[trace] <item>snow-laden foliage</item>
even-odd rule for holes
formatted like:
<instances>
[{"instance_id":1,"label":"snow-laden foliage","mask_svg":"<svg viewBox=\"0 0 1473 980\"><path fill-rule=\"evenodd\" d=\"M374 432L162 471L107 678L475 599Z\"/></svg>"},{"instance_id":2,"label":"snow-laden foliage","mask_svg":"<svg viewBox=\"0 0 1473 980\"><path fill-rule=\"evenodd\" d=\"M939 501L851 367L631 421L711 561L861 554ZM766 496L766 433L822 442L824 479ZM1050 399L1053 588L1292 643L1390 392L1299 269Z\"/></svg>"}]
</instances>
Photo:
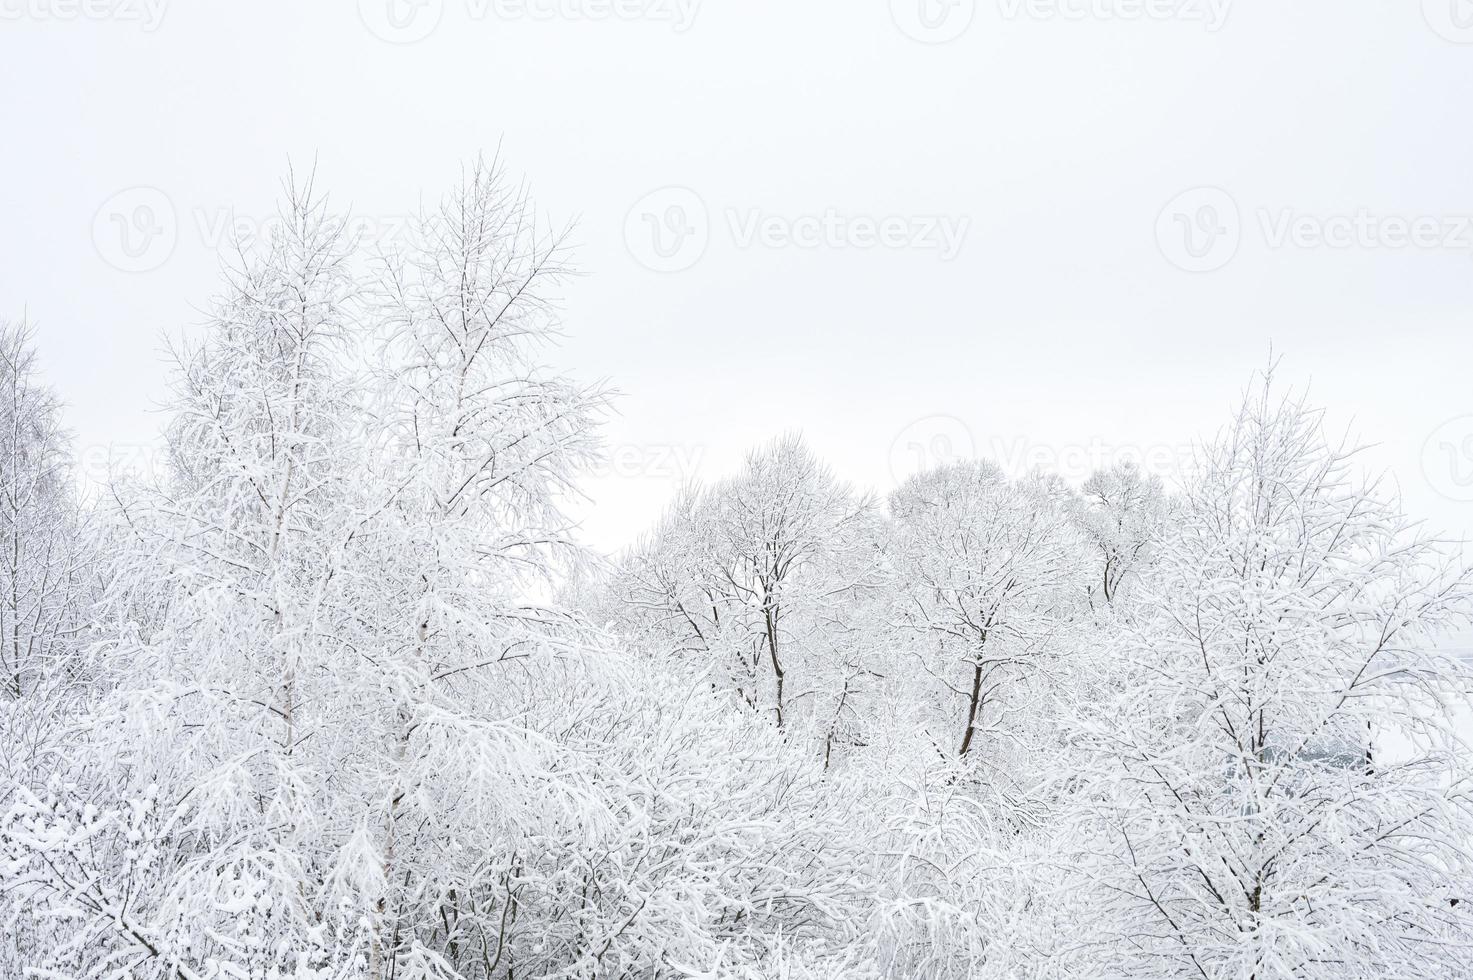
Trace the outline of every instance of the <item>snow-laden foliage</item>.
<instances>
[{"instance_id":1,"label":"snow-laden foliage","mask_svg":"<svg viewBox=\"0 0 1473 980\"><path fill-rule=\"evenodd\" d=\"M1079 497L1070 504L1081 533L1098 554L1100 572L1095 595L1099 602L1114 604L1149 565L1167 513L1168 503L1160 477L1144 475L1134 462L1124 461L1092 475L1081 487Z\"/></svg>"},{"instance_id":2,"label":"snow-laden foliage","mask_svg":"<svg viewBox=\"0 0 1473 980\"><path fill-rule=\"evenodd\" d=\"M75 659L81 644L85 609L92 581L83 565L81 514L74 504L69 439L62 426L57 398L39 380L30 326L0 323L0 687L11 702L36 697L46 685L79 683Z\"/></svg>"},{"instance_id":3,"label":"snow-laden foliage","mask_svg":"<svg viewBox=\"0 0 1473 980\"><path fill-rule=\"evenodd\" d=\"M777 728L797 729L819 740L826 761L856 738L856 718L873 687L876 632L859 612L880 585L880 560L873 501L836 479L799 437L784 436L750 454L740 474L708 488L688 487L671 507L655 531L625 558L615 579L617 621L645 648L674 652L683 660L709 667L738 702L771 716Z\"/></svg>"},{"instance_id":4,"label":"snow-laden foliage","mask_svg":"<svg viewBox=\"0 0 1473 980\"><path fill-rule=\"evenodd\" d=\"M1441 977L1461 975L1473 933L1467 905L1473 821L1469 755L1449 720L1470 689L1466 668L1435 653L1436 635L1468 616L1468 578L1355 473L1350 452L1325 440L1319 416L1263 383L1222 437L1205 451L1200 475L1184 494L1135 609L1116 624L1103 644L1116 668L1098 700L1083 706L1080 736L1093 756L1078 796L1080 863L1097 908L1098 954L1112 976Z\"/></svg>"},{"instance_id":5,"label":"snow-laden foliage","mask_svg":"<svg viewBox=\"0 0 1473 980\"><path fill-rule=\"evenodd\" d=\"M1016 739L1025 731L1018 721L1047 685L1046 675L1059 672L1059 652L1068 648L1068 630L1077 616L1085 563L1079 536L1063 509L1053 505L1039 481L1010 482L993 463L960 462L914 476L893 494L889 503L894 524L895 594L898 620L915 633L916 661L936 683L942 715L950 715L958 754L965 756L979 740L989 743L987 753L994 758L1016 754Z\"/></svg>"},{"instance_id":6,"label":"snow-laden foliage","mask_svg":"<svg viewBox=\"0 0 1473 980\"><path fill-rule=\"evenodd\" d=\"M370 252L310 183L291 183L275 234L241 256L203 329L173 346L166 468L151 481L119 478L79 500L59 404L37 375L31 331L0 330L0 975L75 980L537 980L557 978L760 980L1467 977L1473 957L1473 755L1453 724L1473 687L1466 665L1437 653L1473 604L1457 550L1422 535L1303 405L1264 382L1174 495L1129 465L1101 471L1076 490L1043 473L1015 480L987 461L965 460L912 476L883 503L839 479L796 434L757 447L737 474L685 489L637 545L608 562L583 550L564 509L597 459L606 394L541 366L569 269L564 242L494 167L474 166L393 252Z\"/></svg>"}]
</instances>

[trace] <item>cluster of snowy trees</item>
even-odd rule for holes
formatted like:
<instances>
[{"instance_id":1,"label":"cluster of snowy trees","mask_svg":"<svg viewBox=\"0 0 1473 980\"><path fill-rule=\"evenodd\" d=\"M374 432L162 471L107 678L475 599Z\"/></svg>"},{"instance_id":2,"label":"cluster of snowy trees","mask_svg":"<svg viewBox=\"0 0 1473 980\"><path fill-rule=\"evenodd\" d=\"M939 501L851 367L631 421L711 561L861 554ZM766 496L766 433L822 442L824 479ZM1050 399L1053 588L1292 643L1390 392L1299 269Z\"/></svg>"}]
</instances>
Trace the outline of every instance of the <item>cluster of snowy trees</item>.
<instances>
[{"instance_id":1,"label":"cluster of snowy trees","mask_svg":"<svg viewBox=\"0 0 1473 980\"><path fill-rule=\"evenodd\" d=\"M289 186L279 229L240 261L197 341L174 348L166 471L80 497L59 403L36 371L32 331L10 324L0 338L0 975L75 980L633 978L1473 978L1473 755L1451 720L1473 691L1467 666L1436 651L1473 613L1473 585L1456 549L1424 536L1305 404L1262 378L1174 492L1124 464L1073 488L1043 474L1016 480L984 460L918 473L882 501L843 482L795 435L758 447L734 477L685 489L637 545L609 560L582 551L564 508L598 455L606 394L541 369L537 351L554 332L566 249L495 169L475 167L397 252L371 254L311 186Z\"/></svg>"}]
</instances>

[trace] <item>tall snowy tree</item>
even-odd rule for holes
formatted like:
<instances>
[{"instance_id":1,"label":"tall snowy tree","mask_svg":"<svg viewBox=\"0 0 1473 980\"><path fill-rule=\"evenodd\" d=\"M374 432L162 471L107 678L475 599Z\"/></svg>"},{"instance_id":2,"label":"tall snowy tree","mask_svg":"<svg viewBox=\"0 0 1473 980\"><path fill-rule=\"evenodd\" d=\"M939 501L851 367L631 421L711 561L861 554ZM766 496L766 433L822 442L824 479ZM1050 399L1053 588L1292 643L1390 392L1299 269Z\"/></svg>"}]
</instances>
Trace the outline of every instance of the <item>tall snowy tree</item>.
<instances>
[{"instance_id":1,"label":"tall snowy tree","mask_svg":"<svg viewBox=\"0 0 1473 980\"><path fill-rule=\"evenodd\" d=\"M1077 797L1088 833L1080 860L1089 875L1096 971L1114 976L1227 978L1448 977L1465 975L1473 940L1467 904L1473 812L1468 756L1454 729L1452 707L1470 691L1467 669L1436 653L1439 633L1466 621L1470 610L1469 580L1437 542L1422 537L1377 486L1356 480L1353 451L1325 439L1320 415L1293 398L1278 396L1265 378L1222 437L1206 450L1154 567L1141 584L1138 609L1106 647L1106 676L1080 732L1096 754L1093 776Z\"/></svg>"},{"instance_id":2,"label":"tall snowy tree","mask_svg":"<svg viewBox=\"0 0 1473 980\"><path fill-rule=\"evenodd\" d=\"M74 491L70 441L62 425L60 405L54 393L38 379L33 333L27 324L0 323L0 696L10 700L25 699L41 686L69 681L74 671L86 586L79 511Z\"/></svg>"},{"instance_id":3,"label":"tall snowy tree","mask_svg":"<svg viewBox=\"0 0 1473 980\"><path fill-rule=\"evenodd\" d=\"M396 976L399 957L425 959L419 934L441 928L447 914L457 917L508 869L483 863L488 851L475 845L498 829L487 815L512 810L507 796L523 785L545 799L552 773L521 768L518 740L535 745L537 737L505 723L526 683L517 661L563 652L582 630L572 613L529 598L554 587L557 572L580 555L560 506L597 452L595 429L603 404L602 394L539 369L534 358L556 329L553 289L566 274L561 236L540 232L529 200L496 169L477 164L441 209L423 218L413 249L385 263L378 312L385 334L385 394L374 439L383 454L377 477L386 501L363 543L375 560L364 566L359 595L380 644L377 666L392 703L385 706L390 756L378 765L385 786L368 806L376 833L378 876L371 972L376 977ZM406 896L463 867L465 878L441 893L419 921L403 912Z\"/></svg>"},{"instance_id":4,"label":"tall snowy tree","mask_svg":"<svg viewBox=\"0 0 1473 980\"><path fill-rule=\"evenodd\" d=\"M0 323L0 814L42 792L73 751L71 725L95 687L85 665L96 579L91 572L87 522L75 494L69 437L63 428L59 400L38 376L33 330L26 324ZM0 932L0 967L41 957L54 933L44 921L12 919ZM0 860L4 860L4 832L0 830Z\"/></svg>"}]
</instances>

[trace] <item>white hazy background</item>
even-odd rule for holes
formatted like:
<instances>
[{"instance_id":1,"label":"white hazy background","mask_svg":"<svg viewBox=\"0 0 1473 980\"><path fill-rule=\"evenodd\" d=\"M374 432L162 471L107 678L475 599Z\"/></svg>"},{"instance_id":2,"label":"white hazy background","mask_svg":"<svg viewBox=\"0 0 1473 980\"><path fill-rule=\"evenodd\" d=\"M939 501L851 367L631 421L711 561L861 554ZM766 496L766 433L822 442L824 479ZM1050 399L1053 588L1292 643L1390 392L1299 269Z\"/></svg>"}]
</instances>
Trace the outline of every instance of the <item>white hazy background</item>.
<instances>
[{"instance_id":1,"label":"white hazy background","mask_svg":"<svg viewBox=\"0 0 1473 980\"><path fill-rule=\"evenodd\" d=\"M614 461L588 485L587 537L596 547L617 548L651 521L680 480L729 472L752 443L797 427L842 476L884 491L923 459L975 451L1015 468L1039 463L1077 480L1096 464L1134 452L1159 472L1192 440L1214 432L1272 346L1283 375L1373 447L1365 459L1398 483L1409 511L1458 536L1473 533L1473 123L1473 4L1466 0L1113 0L814 0L503 0L216 4L128 0L0 0L0 315L35 321L47 376L62 394L88 467L147 456L165 376L160 341L202 321L232 224L262 229L291 162L364 220L368 233L390 237L400 216L455 184L463 162L498 149L555 224L574 220L581 278L566 287L566 340L548 362L626 393L607 431Z\"/></svg>"}]
</instances>

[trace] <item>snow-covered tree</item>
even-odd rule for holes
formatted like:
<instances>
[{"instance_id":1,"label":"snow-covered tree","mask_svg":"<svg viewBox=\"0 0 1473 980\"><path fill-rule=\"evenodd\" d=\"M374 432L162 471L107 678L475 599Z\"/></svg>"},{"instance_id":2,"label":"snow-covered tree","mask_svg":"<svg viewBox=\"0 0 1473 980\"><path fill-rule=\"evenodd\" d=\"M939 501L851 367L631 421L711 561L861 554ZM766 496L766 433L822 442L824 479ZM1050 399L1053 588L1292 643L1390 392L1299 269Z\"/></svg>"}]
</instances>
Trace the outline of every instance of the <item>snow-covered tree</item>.
<instances>
[{"instance_id":1,"label":"snow-covered tree","mask_svg":"<svg viewBox=\"0 0 1473 980\"><path fill-rule=\"evenodd\" d=\"M566 650L581 631L576 616L530 597L555 585L557 569L579 555L560 505L594 456L602 395L539 369L533 357L557 327L552 290L566 273L561 237L539 232L530 202L494 168L477 164L440 210L423 218L413 248L386 261L376 313L384 328L386 385L372 440L381 453L375 476L383 502L359 539L367 558L354 592L374 630L378 676L391 701L381 709L390 748L375 770L383 785L367 805L377 838L375 920L370 972L376 977L397 975L398 956L417 957L418 934L434 928L507 870L493 864L428 906L406 900L456 867L483 861L488 855L474 844L498 829L488 814L513 808L506 796L519 788L513 774L518 727L505 725L530 681L509 677L526 658L545 658ZM546 796L552 773L523 769L523 784Z\"/></svg>"},{"instance_id":2,"label":"snow-covered tree","mask_svg":"<svg viewBox=\"0 0 1473 980\"><path fill-rule=\"evenodd\" d=\"M863 626L863 610L880 584L877 520L872 500L835 478L800 437L789 434L751 452L741 472L708 488L687 488L663 517L658 527L621 560L612 584L613 593L628 607L624 625L644 647L671 654L710 672L715 684L731 691L741 703L769 715L778 728L791 727L796 715L820 742L827 759L851 726L854 708L874 670L868 653L878 638Z\"/></svg>"},{"instance_id":3,"label":"snow-covered tree","mask_svg":"<svg viewBox=\"0 0 1473 980\"><path fill-rule=\"evenodd\" d=\"M1430 977L1473 980L1473 758L1451 719L1473 693L1469 668L1436 653L1440 635L1473 619L1473 583L1450 546L1425 537L1374 484L1357 481L1354 452L1325 440L1319 416L1263 383L1176 499L1129 465L1095 474L1078 494L1057 476L1010 480L988 462L959 462L911 477L880 511L792 435L757 448L731 478L682 491L650 534L611 564L587 556L564 509L597 456L605 396L542 365L568 268L563 243L495 166L474 165L393 251L370 256L312 187L292 184L273 234L244 249L207 324L174 353L165 472L78 501L57 400L37 377L27 329L0 329L0 974L64 980L771 980Z\"/></svg>"},{"instance_id":4,"label":"snow-covered tree","mask_svg":"<svg viewBox=\"0 0 1473 980\"><path fill-rule=\"evenodd\" d=\"M1118 977L1464 977L1473 952L1473 922L1466 907L1473 822L1469 758L1452 725L1451 706L1470 692L1467 670L1436 652L1439 632L1466 621L1470 608L1468 579L1438 542L1420 536L1392 501L1356 477L1353 451L1326 439L1320 416L1295 399L1277 396L1265 378L1222 437L1208 448L1137 597L1139 605L1104 649L1105 676L1083 714L1081 736L1095 754L1090 776L1073 797L1080 809L1095 972Z\"/></svg>"},{"instance_id":5,"label":"snow-covered tree","mask_svg":"<svg viewBox=\"0 0 1473 980\"><path fill-rule=\"evenodd\" d=\"M682 488L654 526L617 560L608 583L607 619L635 648L666 652L678 659L695 659L723 678L723 687L748 698L740 683L750 672L739 640L727 641L726 628L734 626L736 617L727 614L728 586L718 567L713 525L702 489L691 484Z\"/></svg>"},{"instance_id":6,"label":"snow-covered tree","mask_svg":"<svg viewBox=\"0 0 1473 980\"><path fill-rule=\"evenodd\" d=\"M1078 527L1095 552L1099 570L1096 580L1097 594L1104 604L1113 604L1151 558L1151 548L1166 519L1168 502L1159 477L1146 475L1132 462L1126 461L1093 474L1083 485L1079 496L1074 502L1074 511Z\"/></svg>"},{"instance_id":7,"label":"snow-covered tree","mask_svg":"<svg viewBox=\"0 0 1473 980\"><path fill-rule=\"evenodd\" d=\"M0 323L0 698L15 701L34 695L39 687L73 681L88 583L83 567L81 518L74 492L70 442L62 423L60 406L55 394L38 380L33 331L27 324Z\"/></svg>"},{"instance_id":8,"label":"snow-covered tree","mask_svg":"<svg viewBox=\"0 0 1473 980\"><path fill-rule=\"evenodd\" d=\"M33 330L26 324L0 323L0 815L41 791L73 751L68 729L94 687L84 661L97 580L91 569L87 521L74 492L70 444L56 396L38 377ZM43 920L10 918L0 934L0 969L40 958L54 934Z\"/></svg>"},{"instance_id":9,"label":"snow-covered tree","mask_svg":"<svg viewBox=\"0 0 1473 980\"><path fill-rule=\"evenodd\" d=\"M828 643L829 610L849 599L867 571L863 561L846 563L839 557L847 550L864 550L864 531L873 503L836 479L799 436L788 434L751 453L741 474L711 488L707 503L716 564L732 614L740 618L741 650L750 673L742 695L771 712L779 729L793 716L792 703L814 692L818 674L824 671L823 652ZM790 689L790 672L799 675Z\"/></svg>"},{"instance_id":10,"label":"snow-covered tree","mask_svg":"<svg viewBox=\"0 0 1473 980\"><path fill-rule=\"evenodd\" d=\"M1024 709L1032 694L1031 685L1064 648L1059 632L1072 616L1082 570L1082 549L1066 514L1038 480L1009 481L995 464L984 461L962 461L914 475L890 497L897 602L899 620L913 635L917 659L939 688L959 754L968 755L982 732L1001 742L1015 741L1022 732L1008 720Z\"/></svg>"},{"instance_id":11,"label":"snow-covered tree","mask_svg":"<svg viewBox=\"0 0 1473 980\"><path fill-rule=\"evenodd\" d=\"M161 483L119 498L132 553L114 557L137 580L157 579L163 620L147 635L127 621L114 623L98 657L125 681L86 717L71 770L10 814L4 832L30 901L76 929L47 953L46 968L89 978L119 969L137 977L209 976L216 970L330 976L343 964L325 932L316 883L331 856L332 766L344 718L333 695L345 683L338 651L353 636L351 611L333 600L343 492L354 457L350 242L311 188L291 194L276 235L236 271L200 341L177 348L169 473Z\"/></svg>"}]
</instances>

